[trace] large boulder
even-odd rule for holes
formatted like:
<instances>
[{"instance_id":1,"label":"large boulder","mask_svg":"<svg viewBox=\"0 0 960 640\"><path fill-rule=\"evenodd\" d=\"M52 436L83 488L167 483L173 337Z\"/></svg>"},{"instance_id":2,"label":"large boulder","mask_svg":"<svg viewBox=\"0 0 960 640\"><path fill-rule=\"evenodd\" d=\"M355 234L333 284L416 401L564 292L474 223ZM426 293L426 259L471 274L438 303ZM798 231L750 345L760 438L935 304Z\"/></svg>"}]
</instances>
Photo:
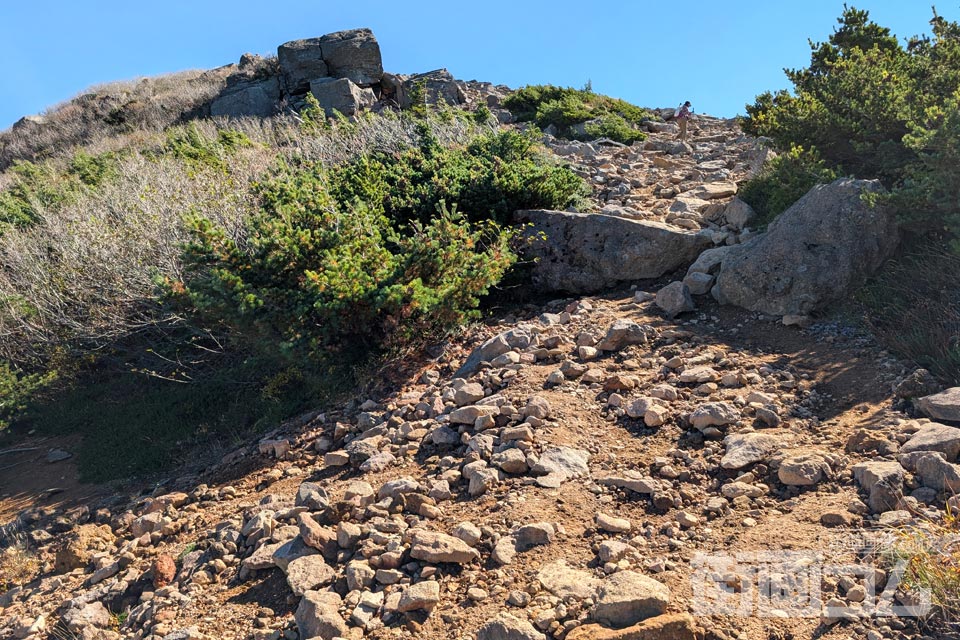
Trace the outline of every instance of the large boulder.
<instances>
[{"instance_id":1,"label":"large boulder","mask_svg":"<svg viewBox=\"0 0 960 640\"><path fill-rule=\"evenodd\" d=\"M280 80L276 76L264 79L240 83L214 99L210 107L212 116L222 116L235 118L247 116L268 117L274 114L281 96Z\"/></svg>"},{"instance_id":2,"label":"large boulder","mask_svg":"<svg viewBox=\"0 0 960 640\"><path fill-rule=\"evenodd\" d=\"M778 315L805 315L829 302L845 298L883 263L895 251L899 237L893 210L881 205L871 206L862 199L863 194L880 192L882 188L877 181L841 179L830 184L816 186L773 222L766 233L749 242L732 248L724 257L715 290L720 301L755 311Z\"/></svg>"},{"instance_id":3,"label":"large boulder","mask_svg":"<svg viewBox=\"0 0 960 640\"><path fill-rule=\"evenodd\" d=\"M285 91L289 94L304 94L309 90L311 81L329 76L328 68L323 58L320 43L320 37L291 41L278 46L278 61L283 80Z\"/></svg>"},{"instance_id":4,"label":"large boulder","mask_svg":"<svg viewBox=\"0 0 960 640\"><path fill-rule=\"evenodd\" d=\"M377 100L371 89L363 89L348 79L321 78L310 83L310 90L316 99L320 107L324 109L327 116L331 116L336 111L346 116L354 115L363 108L371 106Z\"/></svg>"},{"instance_id":5,"label":"large boulder","mask_svg":"<svg viewBox=\"0 0 960 640\"><path fill-rule=\"evenodd\" d=\"M580 294L591 293L620 284L642 279L656 278L690 264L705 249L713 245L709 235L685 230L659 222L628 219L614 216L544 210L517 211L518 221L533 223L524 231L530 241L529 256L538 259L533 269L533 280L537 286L546 291L563 291Z\"/></svg>"},{"instance_id":6,"label":"large boulder","mask_svg":"<svg viewBox=\"0 0 960 640\"><path fill-rule=\"evenodd\" d=\"M379 45L372 31L366 27L329 34L319 38L319 44L329 75L338 78L345 78L362 87L367 87L380 82L383 72L382 59Z\"/></svg>"}]
</instances>

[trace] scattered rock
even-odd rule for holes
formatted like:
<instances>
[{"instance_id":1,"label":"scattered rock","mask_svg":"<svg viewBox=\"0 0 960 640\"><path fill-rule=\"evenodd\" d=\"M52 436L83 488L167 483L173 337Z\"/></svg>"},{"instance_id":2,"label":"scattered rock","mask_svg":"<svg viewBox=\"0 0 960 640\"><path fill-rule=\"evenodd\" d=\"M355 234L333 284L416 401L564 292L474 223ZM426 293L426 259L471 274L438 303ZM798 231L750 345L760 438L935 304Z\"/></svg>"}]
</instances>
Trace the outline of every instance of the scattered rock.
<instances>
[{"instance_id":1,"label":"scattered rock","mask_svg":"<svg viewBox=\"0 0 960 640\"><path fill-rule=\"evenodd\" d=\"M334 591L307 591L302 598L294 616L299 632L299 638L326 638L349 637L350 633L349 627L339 613L339 609L342 603L341 597Z\"/></svg>"},{"instance_id":2,"label":"scattered rock","mask_svg":"<svg viewBox=\"0 0 960 640\"><path fill-rule=\"evenodd\" d=\"M823 455L815 453L806 453L789 457L782 461L778 469L778 477L781 482L787 485L798 486L813 486L832 475L831 465Z\"/></svg>"},{"instance_id":3,"label":"scattered rock","mask_svg":"<svg viewBox=\"0 0 960 640\"><path fill-rule=\"evenodd\" d=\"M748 433L728 435L724 440L726 452L721 461L721 466L725 469L738 470L753 464L767 460L771 455L781 448L783 443L782 439L769 434Z\"/></svg>"},{"instance_id":4,"label":"scattered rock","mask_svg":"<svg viewBox=\"0 0 960 640\"><path fill-rule=\"evenodd\" d=\"M432 580L427 580L416 583L406 588L401 595L397 611L406 612L420 610L432 610L440 599L440 584Z\"/></svg>"},{"instance_id":5,"label":"scattered rock","mask_svg":"<svg viewBox=\"0 0 960 640\"><path fill-rule=\"evenodd\" d=\"M477 631L477 640L546 640L546 637L535 628L529 622L506 613L499 613L496 618L490 620Z\"/></svg>"},{"instance_id":6,"label":"scattered rock","mask_svg":"<svg viewBox=\"0 0 960 640\"><path fill-rule=\"evenodd\" d=\"M589 474L588 462L590 453L582 450L565 447L550 447L544 451L537 463L532 469L532 473L539 476L536 480L538 485L548 488L557 488L563 483L573 478L585 476Z\"/></svg>"},{"instance_id":7,"label":"scattered rock","mask_svg":"<svg viewBox=\"0 0 960 640\"><path fill-rule=\"evenodd\" d=\"M542 566L537 574L537 578L543 588L559 598L564 599L570 597L580 600L584 600L595 596L601 581L588 572L569 567L564 560L558 560Z\"/></svg>"}]
</instances>

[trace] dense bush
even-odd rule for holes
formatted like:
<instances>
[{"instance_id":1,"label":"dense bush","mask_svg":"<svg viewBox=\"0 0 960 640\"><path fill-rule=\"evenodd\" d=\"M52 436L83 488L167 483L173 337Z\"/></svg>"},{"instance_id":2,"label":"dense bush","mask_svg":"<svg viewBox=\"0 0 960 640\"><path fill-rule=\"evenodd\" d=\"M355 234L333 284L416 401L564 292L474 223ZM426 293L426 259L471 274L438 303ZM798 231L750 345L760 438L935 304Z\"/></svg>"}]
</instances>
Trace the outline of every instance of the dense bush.
<instances>
[{"instance_id":1,"label":"dense bush","mask_svg":"<svg viewBox=\"0 0 960 640\"><path fill-rule=\"evenodd\" d=\"M928 109L927 115L928 126L915 128L913 133L905 138L906 145L917 153L917 159L906 168L904 178L891 199L901 213L901 219L917 234L925 236L944 237L952 250L960 256L960 147L960 90L942 107Z\"/></svg>"},{"instance_id":2,"label":"dense bush","mask_svg":"<svg viewBox=\"0 0 960 640\"><path fill-rule=\"evenodd\" d=\"M580 177L555 163L528 136L498 133L490 112L469 113L446 107L419 117L406 113L368 114L349 122L278 117L231 122L231 130L212 120L198 120L160 132L132 132L35 162L22 162L0 174L0 209L6 220L0 239L0 361L0 421L45 433L84 433L79 462L84 478L94 480L152 471L179 462L182 449L199 441L237 438L314 406L349 385L368 356L430 338L475 315L483 292L495 284L513 262L512 230L496 225L518 207L575 205L587 190ZM112 406L107 416L96 407Z\"/></svg>"},{"instance_id":3,"label":"dense bush","mask_svg":"<svg viewBox=\"0 0 960 640\"><path fill-rule=\"evenodd\" d=\"M183 127L174 127L167 131L166 151L197 169L206 167L222 171L226 170L225 158L239 149L251 146L252 142L243 132L231 129L219 129L215 138L209 138L202 133L194 123Z\"/></svg>"},{"instance_id":4,"label":"dense bush","mask_svg":"<svg viewBox=\"0 0 960 640\"><path fill-rule=\"evenodd\" d=\"M788 151L779 155L769 162L759 174L743 183L738 195L757 212L756 226L765 226L769 223L817 184L828 183L837 178L836 173L824 164L816 152L795 146Z\"/></svg>"},{"instance_id":5,"label":"dense bush","mask_svg":"<svg viewBox=\"0 0 960 640\"><path fill-rule=\"evenodd\" d=\"M408 344L413 339L439 335L475 315L479 298L498 282L516 260L510 245L514 233L495 221L506 221L515 209L526 207L564 207L582 194L583 182L567 169L548 163L536 153L531 138L511 132L483 135L462 148L444 148L425 131L419 145L399 154L366 156L346 165L329 169L313 162L285 164L256 190L263 210L249 221L241 243L202 217L195 220L185 263L185 292L194 306L207 316L225 321L259 351L301 354L318 363L333 355L351 360L377 349ZM472 222L459 212L458 206L473 212Z\"/></svg>"},{"instance_id":6,"label":"dense bush","mask_svg":"<svg viewBox=\"0 0 960 640\"><path fill-rule=\"evenodd\" d=\"M653 117L646 110L621 100L594 93L590 90L558 87L551 85L531 85L518 90L506 98L503 103L519 121L535 122L541 129L553 125L562 137L586 140L604 137L626 144L645 139L646 134L636 128Z\"/></svg>"}]
</instances>

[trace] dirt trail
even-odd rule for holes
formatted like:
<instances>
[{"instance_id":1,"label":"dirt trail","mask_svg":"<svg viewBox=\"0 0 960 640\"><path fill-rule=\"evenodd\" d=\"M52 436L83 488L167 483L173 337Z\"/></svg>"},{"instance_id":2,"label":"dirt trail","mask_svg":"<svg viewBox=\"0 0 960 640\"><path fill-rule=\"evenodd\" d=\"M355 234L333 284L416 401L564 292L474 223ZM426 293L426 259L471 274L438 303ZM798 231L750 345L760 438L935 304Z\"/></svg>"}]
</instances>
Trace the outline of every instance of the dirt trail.
<instances>
[{"instance_id":1,"label":"dirt trail","mask_svg":"<svg viewBox=\"0 0 960 640\"><path fill-rule=\"evenodd\" d=\"M861 428L881 444L904 442L917 426L894 405L890 386L910 371L864 336L836 321L801 329L702 299L696 313L667 321L648 297L624 291L604 296L559 300L472 331L437 360L418 368L408 361L395 391L360 397L233 452L202 474L173 479L136 501L78 484L70 461L43 466L44 450L9 459L19 466L0 472L0 521L19 510L34 524L30 537L44 566L39 579L0 598L0 638L12 637L42 615L52 637L65 637L71 626L96 638L217 638L296 639L300 629L330 628L318 636L476 638L480 629L506 610L517 619L517 635L481 633L485 638L609 638L596 625L601 598L620 578L656 580L670 595L657 612L687 614L677 638L921 638L914 619L869 617L841 622L754 607L745 617L703 608L697 563L701 557L788 551L828 554L830 563L872 567L852 546L863 522L873 523L850 469L859 462L888 459L866 447L847 446ZM752 147L727 121L703 120L698 159L664 152L672 133L656 133L649 148L600 149L578 158L596 188L597 207L639 207L615 214L649 216L717 231L716 242L736 242L739 234L710 221L717 208L693 202L671 211L676 195L709 175L736 182L751 170L741 159ZM827 577L816 585L822 596L863 612L853 585ZM786 459L809 454L815 466L806 485L784 482L779 473ZM564 560L571 585L595 585L590 595L563 595L543 573ZM416 543L425 530L452 535L445 560L430 559ZM293 590L301 578L333 602L308 611ZM54 567L93 538L93 522L110 531L66 572ZM117 615L101 625L74 623L72 616L99 603ZM496 346L463 380L453 377L471 351ZM631 625L639 615L631 595L618 595ZM290 567L315 561L326 558L306 579ZM748 576L733 572L718 579L741 588ZM54 482L66 488L47 502L44 493ZM40 448L71 447L71 442L37 441ZM832 516L846 526L824 524Z\"/></svg>"}]
</instances>

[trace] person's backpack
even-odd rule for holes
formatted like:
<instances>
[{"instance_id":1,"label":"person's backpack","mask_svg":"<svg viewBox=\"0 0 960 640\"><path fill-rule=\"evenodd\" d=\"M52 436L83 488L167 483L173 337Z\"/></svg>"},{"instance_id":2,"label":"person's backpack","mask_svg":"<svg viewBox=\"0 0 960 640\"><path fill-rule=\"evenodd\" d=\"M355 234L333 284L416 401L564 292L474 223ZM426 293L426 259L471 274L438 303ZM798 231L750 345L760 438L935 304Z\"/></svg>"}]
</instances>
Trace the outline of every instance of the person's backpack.
<instances>
[{"instance_id":1,"label":"person's backpack","mask_svg":"<svg viewBox=\"0 0 960 640\"><path fill-rule=\"evenodd\" d=\"M681 110L683 106L683 103L682 103L678 105L678 106L675 110L675 111L673 115L674 118L678 118L680 114Z\"/></svg>"}]
</instances>

